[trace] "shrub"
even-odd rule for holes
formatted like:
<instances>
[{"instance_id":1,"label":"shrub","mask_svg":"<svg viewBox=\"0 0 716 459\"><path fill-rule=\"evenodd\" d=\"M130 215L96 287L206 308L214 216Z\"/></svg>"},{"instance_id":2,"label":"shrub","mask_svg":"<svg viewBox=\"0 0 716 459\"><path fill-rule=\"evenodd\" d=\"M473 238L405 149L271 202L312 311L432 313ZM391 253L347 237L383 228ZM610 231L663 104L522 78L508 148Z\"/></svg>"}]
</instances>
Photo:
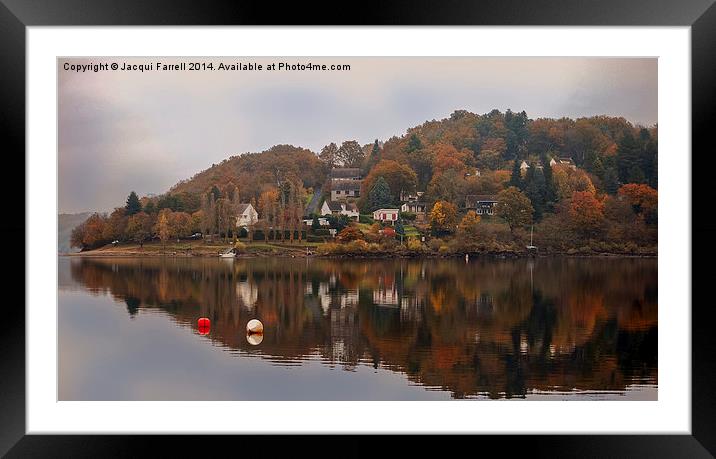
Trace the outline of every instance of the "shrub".
<instances>
[{"instance_id":1,"label":"shrub","mask_svg":"<svg viewBox=\"0 0 716 459\"><path fill-rule=\"evenodd\" d=\"M424 248L421 242L416 238L409 238L407 242L407 246L408 250L415 252L420 252L424 251Z\"/></svg>"},{"instance_id":2,"label":"shrub","mask_svg":"<svg viewBox=\"0 0 716 459\"><path fill-rule=\"evenodd\" d=\"M428 247L433 251L438 251L441 245L443 245L443 241L441 239L437 238L433 238L428 241Z\"/></svg>"},{"instance_id":3,"label":"shrub","mask_svg":"<svg viewBox=\"0 0 716 459\"><path fill-rule=\"evenodd\" d=\"M352 226L348 226L339 232L336 236L336 240L341 243L346 243L354 241L363 239L363 235L361 231L357 228Z\"/></svg>"},{"instance_id":4,"label":"shrub","mask_svg":"<svg viewBox=\"0 0 716 459\"><path fill-rule=\"evenodd\" d=\"M370 224L372 224L374 221L372 217L372 215L366 214L360 214L359 217L359 223Z\"/></svg>"}]
</instances>

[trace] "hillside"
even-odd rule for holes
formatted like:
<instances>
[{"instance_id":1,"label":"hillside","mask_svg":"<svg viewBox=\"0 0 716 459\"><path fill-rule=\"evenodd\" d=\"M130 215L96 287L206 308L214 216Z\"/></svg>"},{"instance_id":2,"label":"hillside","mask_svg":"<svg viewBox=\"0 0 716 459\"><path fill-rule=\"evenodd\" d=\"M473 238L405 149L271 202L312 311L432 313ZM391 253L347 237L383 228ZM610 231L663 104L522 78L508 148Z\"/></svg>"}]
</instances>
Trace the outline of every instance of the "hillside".
<instances>
[{"instance_id":1,"label":"hillside","mask_svg":"<svg viewBox=\"0 0 716 459\"><path fill-rule=\"evenodd\" d=\"M574 119L529 118L526 112L493 110L481 115L458 109L444 119L427 121L398 136L361 146L355 139L326 145L318 152L290 145L277 145L262 152L232 156L173 186L165 195L139 198L134 192L109 215L93 215L74 232L73 242L86 250L96 248L114 240L139 243L155 238L178 239L197 233L229 239L236 236L267 241L281 234L300 235L307 204L319 189L326 195L332 185L325 179L332 168L341 166L360 170L358 209L366 221L375 209L400 207L400 196L421 193L421 214L402 211L399 219L421 225L420 234L436 238L432 250L499 250L524 247L524 229L533 227L536 242L557 252L576 250L628 253L654 252L657 242L658 128L637 126L623 118L603 115ZM236 233L236 218L251 202L257 214L249 235ZM469 204L481 196L493 203L484 208ZM346 223L330 222L331 228L340 231ZM350 238L361 238L366 235L354 231Z\"/></svg>"},{"instance_id":2,"label":"hillside","mask_svg":"<svg viewBox=\"0 0 716 459\"><path fill-rule=\"evenodd\" d=\"M196 174L192 178L179 182L169 190L169 194L179 194L183 193L200 194L214 186L223 188L231 183L240 185L242 200L249 202L252 198L257 201L266 184L276 184L294 178L299 179L305 188L320 186L326 178L327 168L318 158L316 154L307 149L286 145L277 145L261 153L248 153L237 156L233 156L224 161Z\"/></svg>"}]
</instances>

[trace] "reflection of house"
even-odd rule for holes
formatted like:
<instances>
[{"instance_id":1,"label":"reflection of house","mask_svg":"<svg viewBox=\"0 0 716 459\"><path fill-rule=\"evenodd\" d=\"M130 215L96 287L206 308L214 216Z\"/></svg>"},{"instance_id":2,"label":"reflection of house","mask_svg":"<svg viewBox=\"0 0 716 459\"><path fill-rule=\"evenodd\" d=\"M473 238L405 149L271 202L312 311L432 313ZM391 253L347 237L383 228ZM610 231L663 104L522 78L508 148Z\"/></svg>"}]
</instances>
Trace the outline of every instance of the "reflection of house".
<instances>
[{"instance_id":1,"label":"reflection of house","mask_svg":"<svg viewBox=\"0 0 716 459\"><path fill-rule=\"evenodd\" d=\"M250 310L252 310L258 298L258 289L256 285L250 282L246 281L237 283L236 288L236 293L238 298L240 299L244 306Z\"/></svg>"},{"instance_id":2,"label":"reflection of house","mask_svg":"<svg viewBox=\"0 0 716 459\"><path fill-rule=\"evenodd\" d=\"M258 214L254 208L250 203L242 203L238 205L237 212L237 217L236 226L240 228L249 226L255 224L258 220Z\"/></svg>"},{"instance_id":3,"label":"reflection of house","mask_svg":"<svg viewBox=\"0 0 716 459\"><path fill-rule=\"evenodd\" d=\"M571 157L564 157L562 158L556 158L558 159L552 158L550 161L550 165L551 167L557 164L563 165L571 168L575 171L577 167Z\"/></svg>"},{"instance_id":4,"label":"reflection of house","mask_svg":"<svg viewBox=\"0 0 716 459\"><path fill-rule=\"evenodd\" d=\"M321 208L321 215L325 216L328 215L345 215L351 218L359 218L359 212L357 207L355 203L350 203L330 201L324 201L324 202Z\"/></svg>"},{"instance_id":5,"label":"reflection of house","mask_svg":"<svg viewBox=\"0 0 716 459\"><path fill-rule=\"evenodd\" d=\"M360 197L361 180L357 180L355 181L342 181L335 183L331 183L331 200L334 201L345 200L349 198L356 198Z\"/></svg>"},{"instance_id":6,"label":"reflection of house","mask_svg":"<svg viewBox=\"0 0 716 459\"><path fill-rule=\"evenodd\" d=\"M373 219L380 222L384 223L389 222L393 225L398 220L399 209L379 209L373 212Z\"/></svg>"},{"instance_id":7,"label":"reflection of house","mask_svg":"<svg viewBox=\"0 0 716 459\"><path fill-rule=\"evenodd\" d=\"M384 306L399 306L399 297L397 289L393 288L381 288L373 290L373 303L377 305Z\"/></svg>"},{"instance_id":8,"label":"reflection of house","mask_svg":"<svg viewBox=\"0 0 716 459\"><path fill-rule=\"evenodd\" d=\"M479 215L493 215L494 211L494 207L497 202L496 197L491 195L467 195L465 199L465 204L466 210L473 210Z\"/></svg>"}]
</instances>

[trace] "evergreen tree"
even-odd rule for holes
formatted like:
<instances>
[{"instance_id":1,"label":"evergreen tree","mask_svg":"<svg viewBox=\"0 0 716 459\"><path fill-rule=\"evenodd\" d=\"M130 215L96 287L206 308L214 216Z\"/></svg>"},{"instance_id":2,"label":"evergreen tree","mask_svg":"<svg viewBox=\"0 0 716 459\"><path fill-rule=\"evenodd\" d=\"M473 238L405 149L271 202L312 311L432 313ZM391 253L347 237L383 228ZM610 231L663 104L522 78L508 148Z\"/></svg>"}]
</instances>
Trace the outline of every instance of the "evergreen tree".
<instances>
[{"instance_id":1,"label":"evergreen tree","mask_svg":"<svg viewBox=\"0 0 716 459\"><path fill-rule=\"evenodd\" d=\"M534 218L538 221L540 220L545 209L546 200L545 197L546 192L545 179L542 171L538 169L536 164L533 163L527 171L525 179L525 193L531 201L534 211Z\"/></svg>"},{"instance_id":2,"label":"evergreen tree","mask_svg":"<svg viewBox=\"0 0 716 459\"><path fill-rule=\"evenodd\" d=\"M620 181L623 183L643 183L645 179L641 164L641 149L639 144L631 133L626 133L619 143L617 155L617 169Z\"/></svg>"},{"instance_id":3,"label":"evergreen tree","mask_svg":"<svg viewBox=\"0 0 716 459\"><path fill-rule=\"evenodd\" d=\"M554 182L552 166L550 166L549 161L548 162L545 157L543 161L543 171L545 191L544 192L545 210L551 211L558 198L557 188L555 182Z\"/></svg>"},{"instance_id":4,"label":"evergreen tree","mask_svg":"<svg viewBox=\"0 0 716 459\"><path fill-rule=\"evenodd\" d=\"M144 210L146 213L151 215L152 214L156 213L157 211L156 207L153 201L149 201L144 208Z\"/></svg>"},{"instance_id":5,"label":"evergreen tree","mask_svg":"<svg viewBox=\"0 0 716 459\"><path fill-rule=\"evenodd\" d=\"M414 152L422 149L423 147L422 143L419 138L414 132L409 139L408 144L406 151L409 153L413 153Z\"/></svg>"},{"instance_id":6,"label":"evergreen tree","mask_svg":"<svg viewBox=\"0 0 716 459\"><path fill-rule=\"evenodd\" d=\"M142 211L142 206L137 195L133 190L129 195L126 202L126 215L130 216L138 213Z\"/></svg>"},{"instance_id":7,"label":"evergreen tree","mask_svg":"<svg viewBox=\"0 0 716 459\"><path fill-rule=\"evenodd\" d=\"M619 183L617 171L613 167L609 167L605 169L603 182L604 188L607 193L612 195L616 194L619 188Z\"/></svg>"},{"instance_id":8,"label":"evergreen tree","mask_svg":"<svg viewBox=\"0 0 716 459\"><path fill-rule=\"evenodd\" d=\"M368 202L369 210L372 212L378 209L392 206L394 201L389 187L384 178L381 175L375 182L368 195Z\"/></svg>"},{"instance_id":9,"label":"evergreen tree","mask_svg":"<svg viewBox=\"0 0 716 459\"><path fill-rule=\"evenodd\" d=\"M312 230L317 230L321 228L321 227L318 215L314 215L311 226Z\"/></svg>"},{"instance_id":10,"label":"evergreen tree","mask_svg":"<svg viewBox=\"0 0 716 459\"><path fill-rule=\"evenodd\" d=\"M214 201L218 201L222 196L220 191L218 187L215 185L213 186L212 187L210 193L213 195Z\"/></svg>"},{"instance_id":11,"label":"evergreen tree","mask_svg":"<svg viewBox=\"0 0 716 459\"><path fill-rule=\"evenodd\" d=\"M513 186L519 189L523 189L523 181L521 176L520 161L519 159L515 159L513 165L512 172L509 183L509 186Z\"/></svg>"}]
</instances>

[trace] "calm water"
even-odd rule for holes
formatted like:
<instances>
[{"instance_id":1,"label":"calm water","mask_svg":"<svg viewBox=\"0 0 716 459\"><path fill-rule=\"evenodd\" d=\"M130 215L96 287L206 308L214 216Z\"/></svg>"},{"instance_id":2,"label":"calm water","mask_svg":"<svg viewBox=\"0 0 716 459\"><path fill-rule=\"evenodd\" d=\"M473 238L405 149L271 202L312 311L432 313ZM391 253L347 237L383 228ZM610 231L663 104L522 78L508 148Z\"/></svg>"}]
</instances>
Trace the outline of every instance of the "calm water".
<instances>
[{"instance_id":1,"label":"calm water","mask_svg":"<svg viewBox=\"0 0 716 459\"><path fill-rule=\"evenodd\" d=\"M439 260L209 259L115 258L111 259L59 258L59 399L66 400L405 400L466 398L591 399L657 399L657 259L646 259ZM266 326L263 341L256 346L248 343L244 327L250 318L259 318ZM211 318L211 333L199 335L197 318Z\"/></svg>"}]
</instances>

